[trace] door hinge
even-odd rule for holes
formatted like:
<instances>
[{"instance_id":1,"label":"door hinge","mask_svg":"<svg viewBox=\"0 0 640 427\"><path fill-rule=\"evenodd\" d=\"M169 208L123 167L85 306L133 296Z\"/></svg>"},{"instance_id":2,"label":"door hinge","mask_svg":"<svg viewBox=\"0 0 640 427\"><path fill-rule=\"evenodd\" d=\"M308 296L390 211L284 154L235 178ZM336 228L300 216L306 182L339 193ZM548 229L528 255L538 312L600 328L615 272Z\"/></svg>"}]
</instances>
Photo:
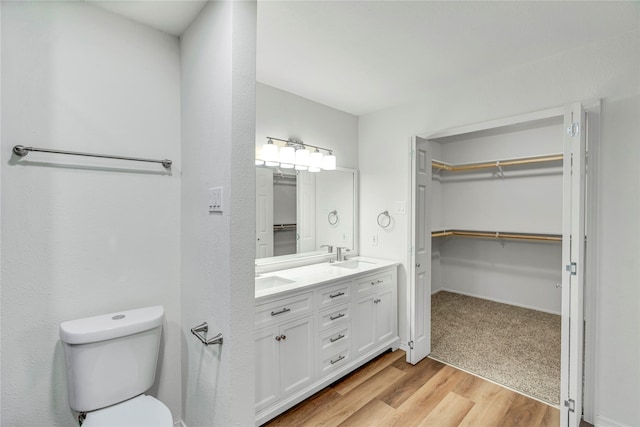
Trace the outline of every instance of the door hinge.
<instances>
[{"instance_id":1,"label":"door hinge","mask_svg":"<svg viewBox=\"0 0 640 427\"><path fill-rule=\"evenodd\" d=\"M580 131L580 124L577 122L573 122L567 129L567 134L572 137L575 137L579 135Z\"/></svg>"},{"instance_id":2,"label":"door hinge","mask_svg":"<svg viewBox=\"0 0 640 427\"><path fill-rule=\"evenodd\" d=\"M414 342L412 341L408 341L408 344L409 348L413 350L414 348Z\"/></svg>"},{"instance_id":3,"label":"door hinge","mask_svg":"<svg viewBox=\"0 0 640 427\"><path fill-rule=\"evenodd\" d=\"M410 150L409 156L412 160L414 158L415 154L415 150Z\"/></svg>"},{"instance_id":4,"label":"door hinge","mask_svg":"<svg viewBox=\"0 0 640 427\"><path fill-rule=\"evenodd\" d=\"M575 262L571 262L571 263L565 266L566 271L570 273L572 275L576 275L577 273L577 265Z\"/></svg>"},{"instance_id":5,"label":"door hinge","mask_svg":"<svg viewBox=\"0 0 640 427\"><path fill-rule=\"evenodd\" d=\"M570 412L575 412L575 402L573 399L569 399L564 401L564 406L567 407Z\"/></svg>"}]
</instances>

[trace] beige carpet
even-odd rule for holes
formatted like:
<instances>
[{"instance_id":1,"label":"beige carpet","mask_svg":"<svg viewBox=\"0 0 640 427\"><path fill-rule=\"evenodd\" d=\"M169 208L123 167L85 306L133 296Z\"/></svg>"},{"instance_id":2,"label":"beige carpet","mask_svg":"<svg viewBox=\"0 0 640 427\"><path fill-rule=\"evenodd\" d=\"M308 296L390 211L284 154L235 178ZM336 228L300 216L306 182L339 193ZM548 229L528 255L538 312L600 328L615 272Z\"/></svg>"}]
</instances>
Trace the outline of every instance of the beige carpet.
<instances>
[{"instance_id":1,"label":"beige carpet","mask_svg":"<svg viewBox=\"0 0 640 427\"><path fill-rule=\"evenodd\" d=\"M472 297L442 291L432 295L432 357L458 367L554 405L558 405L560 398L560 378L561 320L560 316Z\"/></svg>"}]
</instances>

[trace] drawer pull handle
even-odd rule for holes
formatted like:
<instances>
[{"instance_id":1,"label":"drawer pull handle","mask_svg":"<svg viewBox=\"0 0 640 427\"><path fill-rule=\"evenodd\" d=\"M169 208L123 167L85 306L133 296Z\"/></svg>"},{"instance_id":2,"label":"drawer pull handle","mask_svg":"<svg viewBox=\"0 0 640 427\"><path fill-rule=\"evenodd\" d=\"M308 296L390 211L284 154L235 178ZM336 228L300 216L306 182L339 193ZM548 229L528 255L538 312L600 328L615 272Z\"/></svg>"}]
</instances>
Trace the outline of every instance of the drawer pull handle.
<instances>
[{"instance_id":1,"label":"drawer pull handle","mask_svg":"<svg viewBox=\"0 0 640 427\"><path fill-rule=\"evenodd\" d=\"M334 338L330 338L330 342L332 342L332 343L337 341L345 337L345 336L346 335L340 334L338 336Z\"/></svg>"},{"instance_id":2,"label":"drawer pull handle","mask_svg":"<svg viewBox=\"0 0 640 427\"><path fill-rule=\"evenodd\" d=\"M378 280L374 282L373 280L371 283L371 285L374 285L379 284L384 282L382 280Z\"/></svg>"},{"instance_id":3,"label":"drawer pull handle","mask_svg":"<svg viewBox=\"0 0 640 427\"><path fill-rule=\"evenodd\" d=\"M281 314L291 311L291 309L287 308L283 308L283 309L277 312L271 312L271 316L275 316Z\"/></svg>"},{"instance_id":4,"label":"drawer pull handle","mask_svg":"<svg viewBox=\"0 0 640 427\"><path fill-rule=\"evenodd\" d=\"M330 294L329 296L330 298L334 298L345 295L344 292L339 292L336 294Z\"/></svg>"},{"instance_id":5,"label":"drawer pull handle","mask_svg":"<svg viewBox=\"0 0 640 427\"><path fill-rule=\"evenodd\" d=\"M343 313L339 313L338 315L334 316L330 316L330 320L333 321L345 316L345 314Z\"/></svg>"},{"instance_id":6,"label":"drawer pull handle","mask_svg":"<svg viewBox=\"0 0 640 427\"><path fill-rule=\"evenodd\" d=\"M333 360L330 361L331 364L333 364L337 363L345 358L345 356L344 355L340 355L337 359Z\"/></svg>"}]
</instances>

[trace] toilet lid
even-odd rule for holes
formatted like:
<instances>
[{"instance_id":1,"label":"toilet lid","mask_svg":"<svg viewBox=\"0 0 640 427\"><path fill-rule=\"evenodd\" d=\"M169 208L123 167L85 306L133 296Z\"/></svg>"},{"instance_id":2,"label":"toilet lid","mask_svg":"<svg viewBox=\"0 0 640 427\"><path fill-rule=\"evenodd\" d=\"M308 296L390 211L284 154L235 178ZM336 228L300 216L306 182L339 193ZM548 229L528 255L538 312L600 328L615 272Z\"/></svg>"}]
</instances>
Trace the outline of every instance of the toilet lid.
<instances>
[{"instance_id":1,"label":"toilet lid","mask_svg":"<svg viewBox=\"0 0 640 427\"><path fill-rule=\"evenodd\" d=\"M87 413L86 418L82 425L84 427L173 427L173 421L171 413L167 407L161 402L151 396L143 395L134 398L118 404L105 408Z\"/></svg>"}]
</instances>

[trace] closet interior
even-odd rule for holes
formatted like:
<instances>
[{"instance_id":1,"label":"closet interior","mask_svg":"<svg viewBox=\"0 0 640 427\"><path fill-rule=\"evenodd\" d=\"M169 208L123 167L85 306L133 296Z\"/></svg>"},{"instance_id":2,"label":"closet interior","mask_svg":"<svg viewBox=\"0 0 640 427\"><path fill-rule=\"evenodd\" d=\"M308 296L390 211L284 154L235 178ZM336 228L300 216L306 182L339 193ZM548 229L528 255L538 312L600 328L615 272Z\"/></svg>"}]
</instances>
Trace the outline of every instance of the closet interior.
<instances>
[{"instance_id":1,"label":"closet interior","mask_svg":"<svg viewBox=\"0 0 640 427\"><path fill-rule=\"evenodd\" d=\"M297 178L295 174L286 174L276 170L273 175L273 256L292 254L296 253L297 247L297 229L296 206Z\"/></svg>"},{"instance_id":2,"label":"closet interior","mask_svg":"<svg viewBox=\"0 0 640 427\"><path fill-rule=\"evenodd\" d=\"M563 119L561 115L480 130L429 138L429 148L432 158L432 178L428 198L431 208L432 255L431 259L432 327L431 356L557 406L560 399L560 376L563 189Z\"/></svg>"}]
</instances>

